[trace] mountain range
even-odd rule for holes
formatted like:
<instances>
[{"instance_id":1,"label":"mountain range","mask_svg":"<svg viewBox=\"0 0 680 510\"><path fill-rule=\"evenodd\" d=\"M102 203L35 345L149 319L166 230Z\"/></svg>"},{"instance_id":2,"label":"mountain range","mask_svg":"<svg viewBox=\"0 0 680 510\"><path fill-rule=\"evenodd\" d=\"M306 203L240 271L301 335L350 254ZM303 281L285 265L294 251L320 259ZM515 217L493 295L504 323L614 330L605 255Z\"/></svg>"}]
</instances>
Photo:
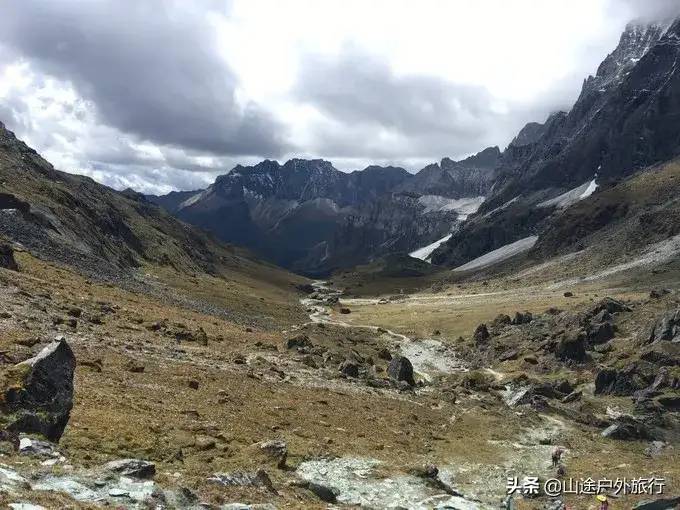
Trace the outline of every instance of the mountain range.
<instances>
[{"instance_id":1,"label":"mountain range","mask_svg":"<svg viewBox=\"0 0 680 510\"><path fill-rule=\"evenodd\" d=\"M595 75L585 78L580 95L570 112L555 112L543 123L527 123L503 152L493 146L459 162L446 157L412 175L402 168L372 166L350 173L338 171L328 161L294 159L282 164L267 160L253 166L237 166L204 190L145 197L183 220L208 230L224 241L243 245L275 263L306 275L323 275L337 269L351 267L393 252L413 252L439 265L457 267L488 252L545 231L566 204L559 196L605 189L650 164L671 159L680 153L680 83L676 66L680 50L680 21L661 23L629 23L616 49L603 60Z\"/></svg>"}]
</instances>

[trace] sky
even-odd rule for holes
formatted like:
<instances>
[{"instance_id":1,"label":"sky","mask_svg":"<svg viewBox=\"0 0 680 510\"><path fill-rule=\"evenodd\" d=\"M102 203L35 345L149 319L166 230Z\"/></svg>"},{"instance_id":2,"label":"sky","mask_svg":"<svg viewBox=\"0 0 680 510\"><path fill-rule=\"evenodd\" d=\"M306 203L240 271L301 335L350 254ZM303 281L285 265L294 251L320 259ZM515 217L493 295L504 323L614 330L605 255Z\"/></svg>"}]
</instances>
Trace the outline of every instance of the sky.
<instances>
[{"instance_id":1,"label":"sky","mask_svg":"<svg viewBox=\"0 0 680 510\"><path fill-rule=\"evenodd\" d=\"M88 176L117 189L132 188L145 193L166 193L174 189L201 189L238 164L252 164L266 158L282 161L295 157L328 159L340 170L353 171L371 164L396 165L414 171L443 157L461 158L497 144L502 150L528 121L542 122L551 112L569 109L577 97L583 81L615 46L626 24L635 19L649 20L680 14L678 0L191 0L21 0L0 6L0 120L59 169Z\"/></svg>"}]
</instances>

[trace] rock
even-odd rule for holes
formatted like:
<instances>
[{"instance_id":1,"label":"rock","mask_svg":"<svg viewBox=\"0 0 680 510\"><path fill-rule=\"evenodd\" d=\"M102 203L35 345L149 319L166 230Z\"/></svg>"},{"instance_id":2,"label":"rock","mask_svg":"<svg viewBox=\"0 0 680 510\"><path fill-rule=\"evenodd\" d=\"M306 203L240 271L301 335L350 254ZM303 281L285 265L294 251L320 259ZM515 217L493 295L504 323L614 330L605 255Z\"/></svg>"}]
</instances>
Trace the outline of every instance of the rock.
<instances>
[{"instance_id":1,"label":"rock","mask_svg":"<svg viewBox=\"0 0 680 510\"><path fill-rule=\"evenodd\" d=\"M199 381L194 379L190 379L192 380L188 380L187 383L188 387L194 390L198 390L200 385Z\"/></svg>"},{"instance_id":2,"label":"rock","mask_svg":"<svg viewBox=\"0 0 680 510\"><path fill-rule=\"evenodd\" d=\"M288 451L286 442L282 440L270 440L260 443L259 446L260 450L270 457L274 458L277 462L277 467L283 470L286 466Z\"/></svg>"},{"instance_id":3,"label":"rock","mask_svg":"<svg viewBox=\"0 0 680 510\"><path fill-rule=\"evenodd\" d=\"M649 295L650 299L659 299L665 295L669 294L670 290L668 289L663 288L659 289L653 289L651 290Z\"/></svg>"},{"instance_id":4,"label":"rock","mask_svg":"<svg viewBox=\"0 0 680 510\"><path fill-rule=\"evenodd\" d=\"M646 347L640 355L641 359L658 366L680 366L680 343L658 342Z\"/></svg>"},{"instance_id":5,"label":"rock","mask_svg":"<svg viewBox=\"0 0 680 510\"><path fill-rule=\"evenodd\" d=\"M677 508L680 503L680 496L675 496L677 497L661 498L653 500L646 500L639 503L634 506L632 510L673 510Z\"/></svg>"},{"instance_id":6,"label":"rock","mask_svg":"<svg viewBox=\"0 0 680 510\"><path fill-rule=\"evenodd\" d=\"M48 439L55 442L59 440L68 422L73 404L73 379L76 361L73 352L65 340L51 342L38 355L8 369L4 375L2 383L2 402L0 406L0 428L20 432L41 434Z\"/></svg>"},{"instance_id":7,"label":"rock","mask_svg":"<svg viewBox=\"0 0 680 510\"><path fill-rule=\"evenodd\" d=\"M67 312L68 315L72 317L77 318L81 317L82 313L82 309L78 307L71 307Z\"/></svg>"},{"instance_id":8,"label":"rock","mask_svg":"<svg viewBox=\"0 0 680 510\"><path fill-rule=\"evenodd\" d=\"M487 342L490 338L490 334L486 325L482 323L478 325L474 332L473 336L473 340L474 340L476 344L482 344Z\"/></svg>"},{"instance_id":9,"label":"rock","mask_svg":"<svg viewBox=\"0 0 680 510\"><path fill-rule=\"evenodd\" d=\"M502 328L511 324L512 323L512 319L506 314L500 314L494 318L491 324L492 328L496 328L497 329Z\"/></svg>"},{"instance_id":10,"label":"rock","mask_svg":"<svg viewBox=\"0 0 680 510\"><path fill-rule=\"evenodd\" d=\"M378 358L382 359L383 360L389 361L393 358L388 348L381 348L378 352Z\"/></svg>"},{"instance_id":11,"label":"rock","mask_svg":"<svg viewBox=\"0 0 680 510\"><path fill-rule=\"evenodd\" d=\"M629 416L620 416L600 434L604 437L622 440L633 440L642 439L653 440L657 439L657 435L647 426L641 422Z\"/></svg>"},{"instance_id":12,"label":"rock","mask_svg":"<svg viewBox=\"0 0 680 510\"><path fill-rule=\"evenodd\" d=\"M532 313L528 312L516 312L514 317L512 320L512 324L515 325L519 325L526 324L530 323L533 319Z\"/></svg>"},{"instance_id":13,"label":"rock","mask_svg":"<svg viewBox=\"0 0 680 510\"><path fill-rule=\"evenodd\" d=\"M28 437L21 437L19 444L19 450L20 454L42 457L58 457L59 453L56 449L54 444L50 442Z\"/></svg>"},{"instance_id":14,"label":"rock","mask_svg":"<svg viewBox=\"0 0 680 510\"><path fill-rule=\"evenodd\" d=\"M293 337L286 340L285 343L287 349L291 349L312 348L312 343L306 335L298 335Z\"/></svg>"},{"instance_id":15,"label":"rock","mask_svg":"<svg viewBox=\"0 0 680 510\"><path fill-rule=\"evenodd\" d=\"M296 285L296 289L300 292L304 294L312 294L315 290L313 286L313 285L307 283L305 284L300 284Z\"/></svg>"},{"instance_id":16,"label":"rock","mask_svg":"<svg viewBox=\"0 0 680 510\"><path fill-rule=\"evenodd\" d=\"M620 396L631 396L637 391L647 388L653 381L653 370L642 363L634 363L620 370L609 368L602 369L597 373L595 381L595 394L598 395L606 394Z\"/></svg>"},{"instance_id":17,"label":"rock","mask_svg":"<svg viewBox=\"0 0 680 510\"><path fill-rule=\"evenodd\" d=\"M128 372L137 373L143 373L145 369L145 366L140 362L136 360L128 360L125 366L125 368Z\"/></svg>"},{"instance_id":18,"label":"rock","mask_svg":"<svg viewBox=\"0 0 680 510\"><path fill-rule=\"evenodd\" d=\"M338 493L335 489L326 485L318 483L311 481L300 481L295 484L310 491L311 492L322 501L333 504L337 503L337 499Z\"/></svg>"},{"instance_id":19,"label":"rock","mask_svg":"<svg viewBox=\"0 0 680 510\"><path fill-rule=\"evenodd\" d=\"M675 412L680 411L680 395L664 395L657 398L657 402L664 408L669 411Z\"/></svg>"},{"instance_id":20,"label":"rock","mask_svg":"<svg viewBox=\"0 0 680 510\"><path fill-rule=\"evenodd\" d=\"M499 357L499 361L503 362L505 361L509 361L517 359L519 355L519 351L515 349L509 351L507 351L500 355Z\"/></svg>"},{"instance_id":21,"label":"rock","mask_svg":"<svg viewBox=\"0 0 680 510\"><path fill-rule=\"evenodd\" d=\"M194 448L199 451L208 451L214 449L216 446L216 440L208 436L200 435L196 437L194 444Z\"/></svg>"},{"instance_id":22,"label":"rock","mask_svg":"<svg viewBox=\"0 0 680 510\"><path fill-rule=\"evenodd\" d=\"M649 343L653 343L665 341L669 341L673 343L680 343L680 309L665 313L658 317L655 323L651 328L647 341Z\"/></svg>"},{"instance_id":23,"label":"rock","mask_svg":"<svg viewBox=\"0 0 680 510\"><path fill-rule=\"evenodd\" d=\"M3 268L15 271L18 271L18 266L15 259L14 254L13 248L8 244L4 242L0 242L0 267Z\"/></svg>"},{"instance_id":24,"label":"rock","mask_svg":"<svg viewBox=\"0 0 680 510\"><path fill-rule=\"evenodd\" d=\"M581 331L567 332L562 339L558 343L555 353L557 358L566 361L570 360L580 362L585 360L586 354L585 348L586 338L585 332Z\"/></svg>"},{"instance_id":25,"label":"rock","mask_svg":"<svg viewBox=\"0 0 680 510\"><path fill-rule=\"evenodd\" d=\"M139 459L121 459L108 462L102 468L103 471L133 478L142 479L149 479L154 477L156 473L155 463Z\"/></svg>"},{"instance_id":26,"label":"rock","mask_svg":"<svg viewBox=\"0 0 680 510\"><path fill-rule=\"evenodd\" d=\"M42 506L29 503L11 503L7 506L12 510L47 510L46 508Z\"/></svg>"},{"instance_id":27,"label":"rock","mask_svg":"<svg viewBox=\"0 0 680 510\"><path fill-rule=\"evenodd\" d=\"M562 398L561 402L563 403L567 403L574 402L581 399L582 397L582 391L575 391L571 393Z\"/></svg>"},{"instance_id":28,"label":"rock","mask_svg":"<svg viewBox=\"0 0 680 510\"><path fill-rule=\"evenodd\" d=\"M339 371L344 375L348 377L357 378L359 375L359 364L352 360L346 360L341 363L339 367Z\"/></svg>"},{"instance_id":29,"label":"rock","mask_svg":"<svg viewBox=\"0 0 680 510\"><path fill-rule=\"evenodd\" d=\"M632 311L629 307L622 302L618 300L614 299L610 297L605 297L596 304L590 311L591 315L595 315L603 310L605 310L611 314L616 313Z\"/></svg>"},{"instance_id":30,"label":"rock","mask_svg":"<svg viewBox=\"0 0 680 510\"><path fill-rule=\"evenodd\" d=\"M569 298L569 297L573 297L575 295L572 292L568 291L563 293L563 296Z\"/></svg>"},{"instance_id":31,"label":"rock","mask_svg":"<svg viewBox=\"0 0 680 510\"><path fill-rule=\"evenodd\" d=\"M588 332L588 342L593 345L602 344L612 339L615 333L613 325L609 322L601 322L603 323L592 325Z\"/></svg>"},{"instance_id":32,"label":"rock","mask_svg":"<svg viewBox=\"0 0 680 510\"><path fill-rule=\"evenodd\" d=\"M387 371L389 378L397 382L402 381L406 383L410 386L415 386L413 367L409 359L403 356L395 356L390 362Z\"/></svg>"},{"instance_id":33,"label":"rock","mask_svg":"<svg viewBox=\"0 0 680 510\"><path fill-rule=\"evenodd\" d=\"M272 492L276 493L270 478L266 471L260 469L254 472L249 472L237 471L229 473L216 473L207 480L224 486L261 487L268 489Z\"/></svg>"},{"instance_id":34,"label":"rock","mask_svg":"<svg viewBox=\"0 0 680 510\"><path fill-rule=\"evenodd\" d=\"M349 308L343 307L339 310L341 314L350 314L351 312L351 310Z\"/></svg>"},{"instance_id":35,"label":"rock","mask_svg":"<svg viewBox=\"0 0 680 510\"><path fill-rule=\"evenodd\" d=\"M648 447L644 451L644 455L651 458L657 456L662 453L663 449L668 445L663 441L652 441Z\"/></svg>"}]
</instances>

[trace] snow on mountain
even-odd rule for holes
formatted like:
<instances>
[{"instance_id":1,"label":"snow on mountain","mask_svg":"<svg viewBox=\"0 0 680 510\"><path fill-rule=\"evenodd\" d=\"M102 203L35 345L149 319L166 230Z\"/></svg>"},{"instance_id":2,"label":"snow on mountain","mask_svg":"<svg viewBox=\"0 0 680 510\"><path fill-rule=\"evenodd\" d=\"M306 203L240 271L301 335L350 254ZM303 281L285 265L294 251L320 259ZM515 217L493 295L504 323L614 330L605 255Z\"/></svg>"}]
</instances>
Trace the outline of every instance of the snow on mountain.
<instances>
[{"instance_id":1,"label":"snow on mountain","mask_svg":"<svg viewBox=\"0 0 680 510\"><path fill-rule=\"evenodd\" d=\"M452 234L448 234L448 235L424 247L418 249L410 253L409 252L409 256L420 259L420 260L427 261L432 253L442 244L447 241L451 238Z\"/></svg>"},{"instance_id":2,"label":"snow on mountain","mask_svg":"<svg viewBox=\"0 0 680 510\"><path fill-rule=\"evenodd\" d=\"M493 265L506 260L514 256L529 250L536 244L539 236L529 236L496 249L470 261L454 269L453 271L465 271L483 268Z\"/></svg>"},{"instance_id":3,"label":"snow on mountain","mask_svg":"<svg viewBox=\"0 0 680 510\"><path fill-rule=\"evenodd\" d=\"M543 208L550 207L565 208L575 203L588 197L594 193L598 187L595 179L593 179L581 185L554 198L542 202L536 205Z\"/></svg>"},{"instance_id":4,"label":"snow on mountain","mask_svg":"<svg viewBox=\"0 0 680 510\"><path fill-rule=\"evenodd\" d=\"M469 215L474 214L485 200L484 196L469 197L457 199L448 198L443 196L435 195L424 195L418 198L418 202L425 207L423 213L427 214L431 212L448 211L453 211L457 212L459 216L459 220L464 221Z\"/></svg>"}]
</instances>

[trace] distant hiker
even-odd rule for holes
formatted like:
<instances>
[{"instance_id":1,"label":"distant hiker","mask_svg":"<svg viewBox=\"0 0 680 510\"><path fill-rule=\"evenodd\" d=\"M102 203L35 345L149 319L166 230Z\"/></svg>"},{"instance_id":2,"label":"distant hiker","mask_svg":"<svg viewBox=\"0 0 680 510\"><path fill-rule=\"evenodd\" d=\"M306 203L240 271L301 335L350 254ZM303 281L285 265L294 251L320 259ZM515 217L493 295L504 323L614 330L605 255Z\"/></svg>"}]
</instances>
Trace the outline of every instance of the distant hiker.
<instances>
[{"instance_id":1,"label":"distant hiker","mask_svg":"<svg viewBox=\"0 0 680 510\"><path fill-rule=\"evenodd\" d=\"M597 495L596 498L600 503L599 510L608 510L609 506L608 499L605 495Z\"/></svg>"},{"instance_id":2,"label":"distant hiker","mask_svg":"<svg viewBox=\"0 0 680 510\"><path fill-rule=\"evenodd\" d=\"M565 451L565 449L559 446L557 446L553 449L552 454L552 467L554 468L558 467L559 464L562 456Z\"/></svg>"}]
</instances>

